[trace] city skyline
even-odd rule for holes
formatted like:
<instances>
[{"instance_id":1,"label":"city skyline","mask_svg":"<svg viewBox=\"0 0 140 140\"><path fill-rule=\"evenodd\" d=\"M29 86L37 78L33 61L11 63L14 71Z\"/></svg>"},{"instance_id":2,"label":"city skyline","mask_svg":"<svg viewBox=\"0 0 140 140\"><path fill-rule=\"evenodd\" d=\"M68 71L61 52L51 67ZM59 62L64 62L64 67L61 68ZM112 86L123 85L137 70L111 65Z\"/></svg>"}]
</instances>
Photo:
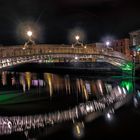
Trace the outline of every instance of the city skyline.
<instances>
[{"instance_id":1,"label":"city skyline","mask_svg":"<svg viewBox=\"0 0 140 140\"><path fill-rule=\"evenodd\" d=\"M127 37L129 36L129 32L136 30L140 28L140 20L139 18L140 14L139 4L138 0L134 0L130 2L123 0L79 0L75 1L73 0L69 1L61 0L46 0L48 1L40 0L42 1L36 0L37 1L30 0L18 1L14 0L12 1L4 0L6 1L0 0L0 7L1 11L0 16L1 20L0 25L0 44L10 44L8 45L17 44L22 44L26 41L25 32L26 28L31 28L35 31L35 36L34 38L36 42L41 43L53 44L57 44L66 43L64 44L72 43L72 37L71 37L73 33L82 32L83 36L82 40L87 43L91 43L101 41L105 39L103 38L110 37L117 39Z\"/></svg>"}]
</instances>

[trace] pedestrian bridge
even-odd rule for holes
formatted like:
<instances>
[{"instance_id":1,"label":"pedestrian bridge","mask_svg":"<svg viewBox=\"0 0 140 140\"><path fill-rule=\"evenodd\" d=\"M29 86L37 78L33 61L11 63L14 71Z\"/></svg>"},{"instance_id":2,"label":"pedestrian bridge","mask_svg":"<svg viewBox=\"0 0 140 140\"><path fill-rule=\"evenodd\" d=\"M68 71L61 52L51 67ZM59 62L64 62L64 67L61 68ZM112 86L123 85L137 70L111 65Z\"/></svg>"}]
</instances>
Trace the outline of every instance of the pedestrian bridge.
<instances>
[{"instance_id":1,"label":"pedestrian bridge","mask_svg":"<svg viewBox=\"0 0 140 140\"><path fill-rule=\"evenodd\" d=\"M15 66L21 64L34 62L41 63L55 63L59 62L60 63L67 62L71 63L69 62L85 62L105 62L122 69L123 70L132 70L132 68L131 59L127 57L123 54L106 48L96 48L91 45L87 45L86 47L79 46L75 47L71 47L71 45L51 45L43 44L39 45L32 45L25 49L23 45L16 46L0 47L0 69L6 68L8 67Z\"/></svg>"}]
</instances>

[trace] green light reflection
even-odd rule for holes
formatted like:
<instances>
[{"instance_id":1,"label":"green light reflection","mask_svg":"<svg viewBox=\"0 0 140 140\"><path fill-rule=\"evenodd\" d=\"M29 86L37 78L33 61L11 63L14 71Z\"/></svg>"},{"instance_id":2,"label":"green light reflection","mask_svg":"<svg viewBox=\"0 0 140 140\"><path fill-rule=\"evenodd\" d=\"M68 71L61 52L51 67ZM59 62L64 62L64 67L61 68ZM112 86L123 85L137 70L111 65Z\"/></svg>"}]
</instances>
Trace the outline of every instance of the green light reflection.
<instances>
[{"instance_id":1,"label":"green light reflection","mask_svg":"<svg viewBox=\"0 0 140 140\"><path fill-rule=\"evenodd\" d=\"M132 80L123 80L122 82L121 80L120 86L126 89L127 89L128 93L132 93L133 91L133 84Z\"/></svg>"},{"instance_id":2,"label":"green light reflection","mask_svg":"<svg viewBox=\"0 0 140 140\"><path fill-rule=\"evenodd\" d=\"M133 70L134 64L132 62L128 62L128 63L122 65L121 67L123 71L132 71Z\"/></svg>"}]
</instances>

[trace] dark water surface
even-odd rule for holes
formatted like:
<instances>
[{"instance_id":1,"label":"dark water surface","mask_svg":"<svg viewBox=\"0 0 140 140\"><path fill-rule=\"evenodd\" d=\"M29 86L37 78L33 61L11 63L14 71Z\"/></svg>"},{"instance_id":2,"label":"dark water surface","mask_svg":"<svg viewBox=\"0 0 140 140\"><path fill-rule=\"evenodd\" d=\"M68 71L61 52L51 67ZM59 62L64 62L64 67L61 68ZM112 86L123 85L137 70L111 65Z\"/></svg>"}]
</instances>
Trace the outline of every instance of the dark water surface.
<instances>
[{"instance_id":1,"label":"dark water surface","mask_svg":"<svg viewBox=\"0 0 140 140\"><path fill-rule=\"evenodd\" d=\"M93 116L98 116L99 114L94 114L90 116L87 116L88 113L93 111L98 112L104 110L104 106L101 102L106 102L107 105L117 101L113 98L116 97L120 100L124 98L125 96L133 93L134 89L133 90L134 84L132 78L127 76L111 76L101 77L94 75L79 76L73 75L63 74L65 75L46 73L24 72L16 72L2 71L0 74L0 133L0 139L42 139L89 139L113 137L117 136L119 137L133 134L133 129L137 133L140 126L139 116L140 114L138 107L136 110L130 103L117 110L113 116L109 116L111 120L107 120L103 115L95 120ZM137 80L135 85L137 93L139 93L139 80Z\"/></svg>"}]
</instances>

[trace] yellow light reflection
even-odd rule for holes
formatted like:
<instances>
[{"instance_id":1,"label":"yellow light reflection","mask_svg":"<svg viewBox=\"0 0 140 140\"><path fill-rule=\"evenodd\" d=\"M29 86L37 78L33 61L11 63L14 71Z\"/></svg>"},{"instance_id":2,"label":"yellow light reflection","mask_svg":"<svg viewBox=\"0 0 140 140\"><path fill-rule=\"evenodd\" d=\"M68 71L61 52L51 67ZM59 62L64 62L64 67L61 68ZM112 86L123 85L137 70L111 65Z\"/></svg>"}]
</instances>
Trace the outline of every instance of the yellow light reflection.
<instances>
[{"instance_id":1,"label":"yellow light reflection","mask_svg":"<svg viewBox=\"0 0 140 140\"><path fill-rule=\"evenodd\" d=\"M84 97L87 101L88 99L88 93L86 89L85 82L82 80L80 80L80 84L82 91L83 95L84 93Z\"/></svg>"},{"instance_id":2,"label":"yellow light reflection","mask_svg":"<svg viewBox=\"0 0 140 140\"><path fill-rule=\"evenodd\" d=\"M76 130L78 135L80 135L81 131L80 133L80 129L78 125L76 125Z\"/></svg>"},{"instance_id":3,"label":"yellow light reflection","mask_svg":"<svg viewBox=\"0 0 140 140\"><path fill-rule=\"evenodd\" d=\"M83 89L84 95L86 100L88 100L88 93L86 89L85 85L83 85Z\"/></svg>"},{"instance_id":4,"label":"yellow light reflection","mask_svg":"<svg viewBox=\"0 0 140 140\"><path fill-rule=\"evenodd\" d=\"M47 84L48 82L49 90L49 92L51 98L53 93L52 80L52 74L48 73L44 73L44 78L46 82Z\"/></svg>"},{"instance_id":5,"label":"yellow light reflection","mask_svg":"<svg viewBox=\"0 0 140 140\"><path fill-rule=\"evenodd\" d=\"M74 123L73 133L76 139L77 138L82 138L84 135L84 127L85 129L84 124L83 122L77 122L79 123Z\"/></svg>"},{"instance_id":6,"label":"yellow light reflection","mask_svg":"<svg viewBox=\"0 0 140 140\"><path fill-rule=\"evenodd\" d=\"M31 84L31 73L29 72L25 72L25 76L27 83L28 90L30 90Z\"/></svg>"}]
</instances>

